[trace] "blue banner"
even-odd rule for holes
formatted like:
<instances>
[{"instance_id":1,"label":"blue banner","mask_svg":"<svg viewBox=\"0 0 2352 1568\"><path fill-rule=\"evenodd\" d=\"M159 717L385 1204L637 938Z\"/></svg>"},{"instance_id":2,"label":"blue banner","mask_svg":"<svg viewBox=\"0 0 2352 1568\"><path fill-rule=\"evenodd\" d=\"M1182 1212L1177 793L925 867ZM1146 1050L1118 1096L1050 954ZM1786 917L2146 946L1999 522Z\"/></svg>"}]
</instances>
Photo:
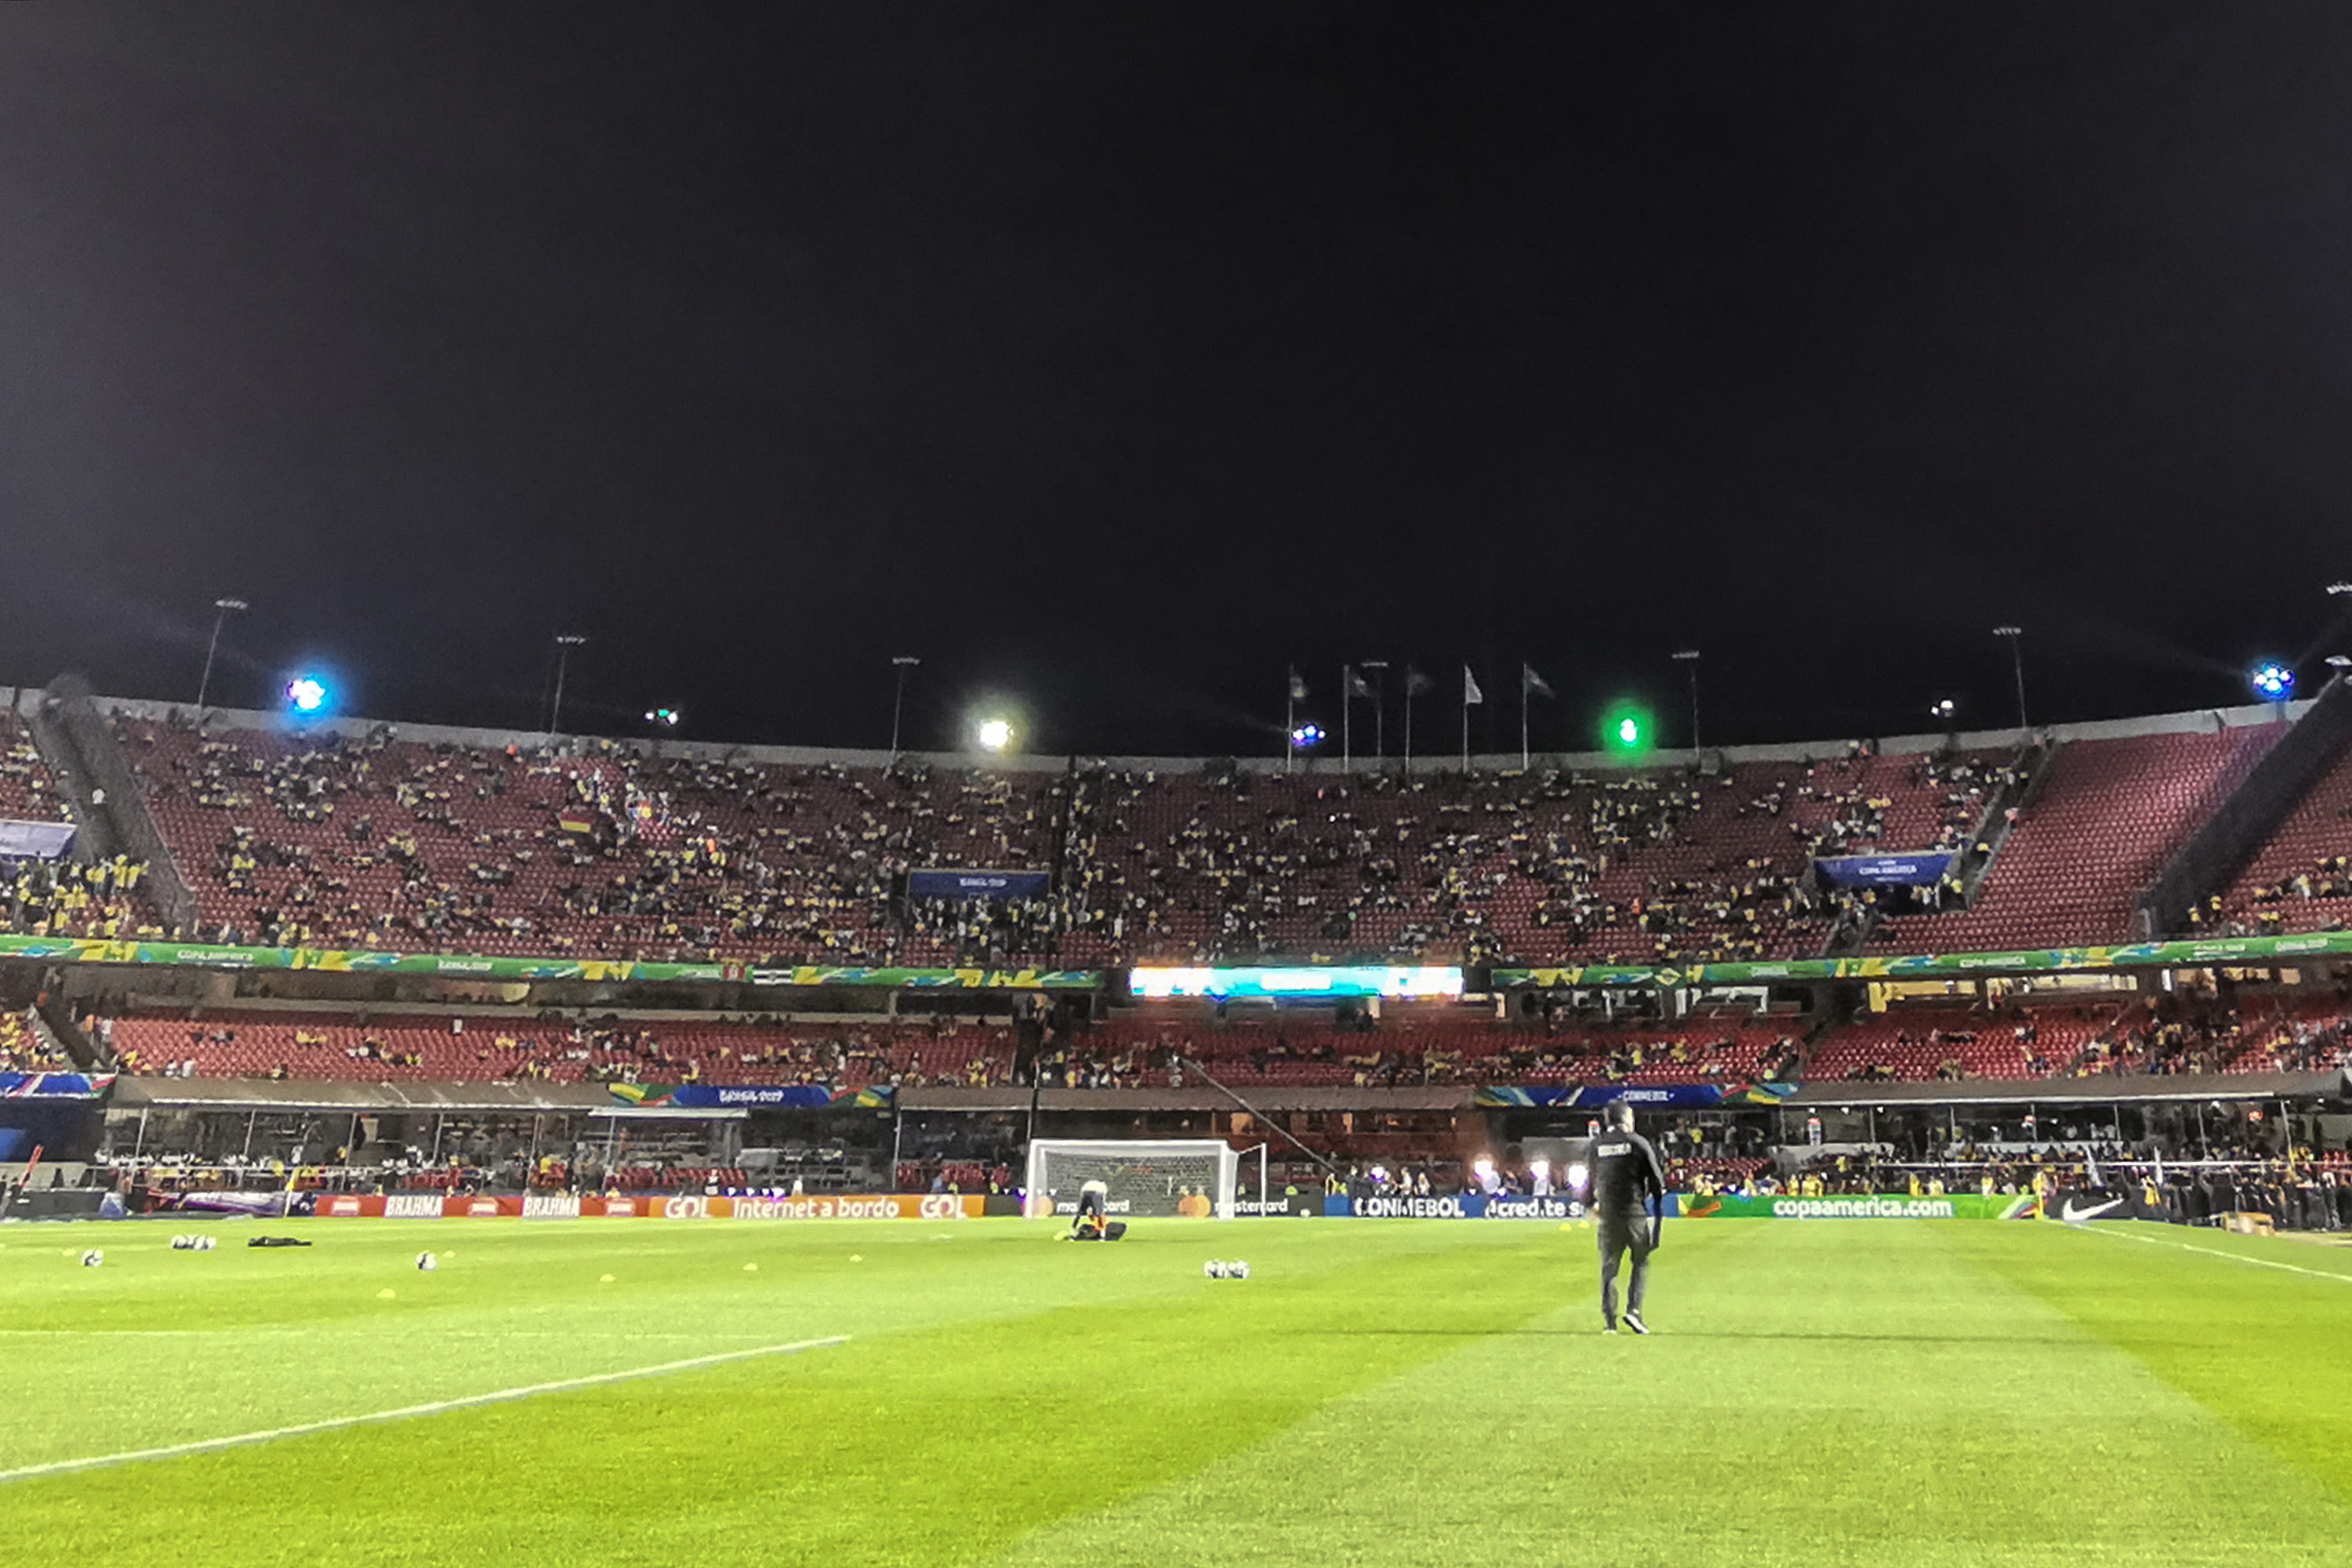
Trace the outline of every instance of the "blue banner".
<instances>
[{"instance_id":1,"label":"blue banner","mask_svg":"<svg viewBox=\"0 0 2352 1568\"><path fill-rule=\"evenodd\" d=\"M70 848L77 829L72 824L0 819L0 858L25 858L57 859L63 858Z\"/></svg>"},{"instance_id":2,"label":"blue banner","mask_svg":"<svg viewBox=\"0 0 2352 1568\"><path fill-rule=\"evenodd\" d=\"M1001 900L1014 900L1037 897L1045 892L1050 876L1046 871L968 870L921 868L908 872L908 892L909 897Z\"/></svg>"},{"instance_id":3,"label":"blue banner","mask_svg":"<svg viewBox=\"0 0 2352 1568\"><path fill-rule=\"evenodd\" d=\"M1938 851L1886 855L1816 858L1814 865L1822 882L1832 887L1931 886L1942 879L1955 860L1954 852Z\"/></svg>"},{"instance_id":4,"label":"blue banner","mask_svg":"<svg viewBox=\"0 0 2352 1568\"><path fill-rule=\"evenodd\" d=\"M112 1073L92 1075L77 1072L37 1072L0 1071L0 1099L94 1099L105 1094L116 1079Z\"/></svg>"}]
</instances>

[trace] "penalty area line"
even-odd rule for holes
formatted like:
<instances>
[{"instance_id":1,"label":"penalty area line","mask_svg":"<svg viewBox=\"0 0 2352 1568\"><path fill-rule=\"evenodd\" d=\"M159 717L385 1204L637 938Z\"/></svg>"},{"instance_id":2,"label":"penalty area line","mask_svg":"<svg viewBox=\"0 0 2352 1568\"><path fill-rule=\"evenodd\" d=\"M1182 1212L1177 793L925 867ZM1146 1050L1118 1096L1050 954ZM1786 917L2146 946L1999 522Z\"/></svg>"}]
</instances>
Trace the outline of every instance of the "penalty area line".
<instances>
[{"instance_id":1,"label":"penalty area line","mask_svg":"<svg viewBox=\"0 0 2352 1568\"><path fill-rule=\"evenodd\" d=\"M2232 1262L2282 1270L2352 1286L2352 1275L2333 1271L2315 1269L2271 1259L2255 1258L2220 1249L2208 1248L2116 1229L2104 1229L2087 1223L2067 1224L2067 1228L2180 1250Z\"/></svg>"},{"instance_id":2,"label":"penalty area line","mask_svg":"<svg viewBox=\"0 0 2352 1568\"><path fill-rule=\"evenodd\" d=\"M552 1381L371 1413L329 1418L247 1433L100 1456L59 1460L0 1470L0 1483L79 1472L143 1461L191 1456L355 1426L393 1422L518 1401L537 1396L655 1377L756 1358L795 1353L845 1344L851 1336L837 1335L709 1354L646 1366Z\"/></svg>"}]
</instances>

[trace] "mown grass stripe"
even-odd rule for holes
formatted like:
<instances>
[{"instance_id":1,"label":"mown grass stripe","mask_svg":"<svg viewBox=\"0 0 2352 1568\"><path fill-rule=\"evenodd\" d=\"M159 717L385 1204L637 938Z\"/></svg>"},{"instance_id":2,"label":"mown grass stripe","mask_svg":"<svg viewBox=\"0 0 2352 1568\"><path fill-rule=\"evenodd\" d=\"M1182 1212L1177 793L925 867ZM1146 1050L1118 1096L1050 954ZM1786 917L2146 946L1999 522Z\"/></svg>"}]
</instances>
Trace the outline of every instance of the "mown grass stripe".
<instances>
[{"instance_id":1,"label":"mown grass stripe","mask_svg":"<svg viewBox=\"0 0 2352 1568\"><path fill-rule=\"evenodd\" d=\"M693 1357L647 1366L575 1377L404 1406L396 1409L322 1419L257 1431L100 1456L57 1460L0 1471L0 1483L98 1469L141 1462L205 1454L339 1429L434 1415L554 1394L659 1376L757 1358L800 1352L847 1343L850 1336L837 1335Z\"/></svg>"}]
</instances>

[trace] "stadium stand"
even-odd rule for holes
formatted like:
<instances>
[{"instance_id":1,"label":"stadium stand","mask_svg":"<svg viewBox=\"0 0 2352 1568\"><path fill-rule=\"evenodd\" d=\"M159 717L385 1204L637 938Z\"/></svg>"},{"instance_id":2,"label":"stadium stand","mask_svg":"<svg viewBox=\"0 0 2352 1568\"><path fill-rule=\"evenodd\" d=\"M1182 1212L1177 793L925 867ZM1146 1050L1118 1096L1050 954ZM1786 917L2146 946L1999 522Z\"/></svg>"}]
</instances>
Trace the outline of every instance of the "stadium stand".
<instances>
[{"instance_id":1,"label":"stadium stand","mask_svg":"<svg viewBox=\"0 0 2352 1568\"><path fill-rule=\"evenodd\" d=\"M1057 781L1045 777L645 759L607 745L581 757L397 742L326 742L250 731L205 735L160 721L121 718L116 724L173 856L197 891L205 935L247 942L522 955L928 964L1019 956L1036 942L1034 931L993 924L989 909L919 910L899 930L886 918L893 878L919 864L1041 869L1050 864Z\"/></svg>"},{"instance_id":2,"label":"stadium stand","mask_svg":"<svg viewBox=\"0 0 2352 1568\"><path fill-rule=\"evenodd\" d=\"M36 748L23 719L13 710L0 710L0 818L38 822L70 821L70 816L48 768Z\"/></svg>"},{"instance_id":3,"label":"stadium stand","mask_svg":"<svg viewBox=\"0 0 2352 1568\"><path fill-rule=\"evenodd\" d=\"M1874 952L1965 952L2130 940L2133 900L2191 832L2222 800L2279 735L2274 726L2255 726L2203 733L2170 733L2070 742L2058 749L1969 910L1883 921L1868 943Z\"/></svg>"},{"instance_id":4,"label":"stadium stand","mask_svg":"<svg viewBox=\"0 0 2352 1568\"><path fill-rule=\"evenodd\" d=\"M2216 896L2210 908L2194 912L2194 925L2204 931L2246 935L2342 928L2352 912L2352 747L2338 755L2224 892Z\"/></svg>"},{"instance_id":5,"label":"stadium stand","mask_svg":"<svg viewBox=\"0 0 2352 1568\"><path fill-rule=\"evenodd\" d=\"M30 1008L21 1012L0 1012L0 1071L38 1072L55 1070L73 1070L75 1065L68 1055L56 1047L41 1032Z\"/></svg>"},{"instance_id":6,"label":"stadium stand","mask_svg":"<svg viewBox=\"0 0 2352 1568\"><path fill-rule=\"evenodd\" d=\"M1811 857L1874 848L1926 849L1965 843L2003 753L1972 753L1937 763L1920 757L1880 758L1858 747L1830 762L1736 764L1711 777L1663 769L1613 773L1475 774L1410 781L1384 776L1097 773L1080 781L1073 812L1074 925L1062 948L1066 962L1250 960L1265 956L1347 953L1480 961L1637 963L1810 955L1820 951L1840 910L1806 886Z\"/></svg>"},{"instance_id":7,"label":"stadium stand","mask_svg":"<svg viewBox=\"0 0 2352 1568\"><path fill-rule=\"evenodd\" d=\"M717 1081L737 1084L821 1084L838 1089L877 1084L982 1086L1008 1081L1013 1058L1010 1028L975 1025L937 1029L922 1025L588 1020L551 1021L394 1014L359 1023L348 1012L208 1012L201 1017L141 1012L100 1021L97 1032L127 1072L155 1077L230 1077L312 1079L664 1083Z\"/></svg>"}]
</instances>

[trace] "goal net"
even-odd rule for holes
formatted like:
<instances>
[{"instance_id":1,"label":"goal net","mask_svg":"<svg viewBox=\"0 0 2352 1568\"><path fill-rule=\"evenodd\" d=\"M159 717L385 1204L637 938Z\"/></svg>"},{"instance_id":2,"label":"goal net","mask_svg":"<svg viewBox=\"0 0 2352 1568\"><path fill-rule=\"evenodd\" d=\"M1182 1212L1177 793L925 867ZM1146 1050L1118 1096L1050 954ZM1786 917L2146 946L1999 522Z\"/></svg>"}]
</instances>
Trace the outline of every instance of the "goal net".
<instances>
[{"instance_id":1,"label":"goal net","mask_svg":"<svg viewBox=\"0 0 2352 1568\"><path fill-rule=\"evenodd\" d=\"M1030 1142L1025 1181L1031 1215L1075 1216L1083 1183L1099 1179L1108 1186L1108 1213L1113 1218L1179 1215L1225 1218L1233 1216L1238 1155L1220 1140L1105 1141L1038 1139Z\"/></svg>"}]
</instances>

